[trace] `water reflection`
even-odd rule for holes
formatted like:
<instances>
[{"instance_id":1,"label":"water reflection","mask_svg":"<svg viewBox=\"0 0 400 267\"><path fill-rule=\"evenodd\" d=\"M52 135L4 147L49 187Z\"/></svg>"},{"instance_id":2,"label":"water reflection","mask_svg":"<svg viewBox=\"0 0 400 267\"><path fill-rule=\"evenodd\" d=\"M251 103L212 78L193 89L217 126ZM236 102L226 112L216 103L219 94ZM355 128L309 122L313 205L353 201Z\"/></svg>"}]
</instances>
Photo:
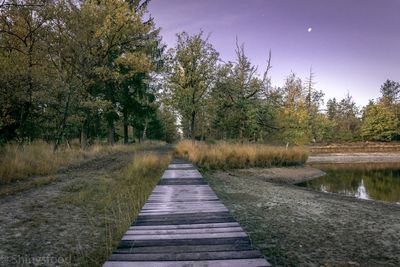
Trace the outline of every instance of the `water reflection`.
<instances>
[{"instance_id":1,"label":"water reflection","mask_svg":"<svg viewBox=\"0 0 400 267\"><path fill-rule=\"evenodd\" d=\"M307 187L324 192L330 192L337 193L364 199L382 200L388 202L400 203L400 164L386 164L312 164L313 167L321 169L327 173L325 176L309 181L298 184L298 185Z\"/></svg>"}]
</instances>

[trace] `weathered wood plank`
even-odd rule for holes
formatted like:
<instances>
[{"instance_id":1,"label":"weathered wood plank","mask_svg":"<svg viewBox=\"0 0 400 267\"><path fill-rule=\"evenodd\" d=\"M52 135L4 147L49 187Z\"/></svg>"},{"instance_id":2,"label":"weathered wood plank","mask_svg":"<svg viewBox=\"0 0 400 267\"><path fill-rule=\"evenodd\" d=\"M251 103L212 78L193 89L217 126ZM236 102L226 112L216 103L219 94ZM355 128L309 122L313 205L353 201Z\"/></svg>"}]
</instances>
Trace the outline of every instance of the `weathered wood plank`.
<instances>
[{"instance_id":1,"label":"weathered wood plank","mask_svg":"<svg viewBox=\"0 0 400 267\"><path fill-rule=\"evenodd\" d=\"M181 163L183 164L169 164L168 169L175 169L190 168L194 168L193 164Z\"/></svg>"},{"instance_id":2,"label":"weathered wood plank","mask_svg":"<svg viewBox=\"0 0 400 267\"><path fill-rule=\"evenodd\" d=\"M156 235L175 234L179 234L200 233L213 233L234 232L243 232L243 229L240 227L226 227L224 228L209 228L187 229L181 229L159 230L137 230L136 228L133 230L129 230L124 234L128 234L132 235L136 234L141 235Z\"/></svg>"},{"instance_id":3,"label":"weathered wood plank","mask_svg":"<svg viewBox=\"0 0 400 267\"><path fill-rule=\"evenodd\" d=\"M163 175L162 178L162 179L179 178L202 178L202 176L199 171L195 169L190 169L192 170L166 170Z\"/></svg>"},{"instance_id":4,"label":"weathered wood plank","mask_svg":"<svg viewBox=\"0 0 400 267\"><path fill-rule=\"evenodd\" d=\"M256 259L245 259L223 260L199 261L162 261L144 262L140 262L118 261L120 262L112 261L107 261L102 267L206 267L204 266L211 267L257 267L272 266L267 263L265 259L259 258Z\"/></svg>"},{"instance_id":5,"label":"weathered wood plank","mask_svg":"<svg viewBox=\"0 0 400 267\"><path fill-rule=\"evenodd\" d=\"M114 254L108 259L111 261L193 261L191 260L197 261L206 260L241 259L262 258L261 253L257 250L246 250L242 251L230 251L208 252L201 252L179 253L155 253L151 254L145 253L118 254Z\"/></svg>"},{"instance_id":6,"label":"weathered wood plank","mask_svg":"<svg viewBox=\"0 0 400 267\"><path fill-rule=\"evenodd\" d=\"M122 238L122 240L160 240L181 239L196 239L213 238L242 237L246 237L247 235L245 232L241 231L240 232L236 232L216 233L209 233L179 234L171 234L149 235L127 234L125 234Z\"/></svg>"},{"instance_id":7,"label":"weathered wood plank","mask_svg":"<svg viewBox=\"0 0 400 267\"><path fill-rule=\"evenodd\" d=\"M140 247L151 246L162 246L160 245L166 246L197 245L213 245L246 244L250 244L250 239L247 237L239 237L235 238L221 238L215 239L211 238L199 239L191 239L169 240L134 240L136 241L130 240L123 240L119 243L118 248Z\"/></svg>"},{"instance_id":8,"label":"weathered wood plank","mask_svg":"<svg viewBox=\"0 0 400 267\"><path fill-rule=\"evenodd\" d=\"M178 245L172 246L173 245L158 246L144 246L140 247L136 246L128 247L120 247L115 250L114 253L156 253L154 252L161 253L174 253L181 252L179 253L202 252L207 252L230 251L244 251L254 249L250 243L238 243L234 244L200 245Z\"/></svg>"},{"instance_id":9,"label":"weathered wood plank","mask_svg":"<svg viewBox=\"0 0 400 267\"><path fill-rule=\"evenodd\" d=\"M147 226L138 226L128 228L130 229L136 229L140 230L151 229L186 229L211 228L216 228L223 227L221 228L230 227L239 227L240 225L236 222L232 222L230 223L224 223L204 224L193 224L167 225Z\"/></svg>"}]
</instances>

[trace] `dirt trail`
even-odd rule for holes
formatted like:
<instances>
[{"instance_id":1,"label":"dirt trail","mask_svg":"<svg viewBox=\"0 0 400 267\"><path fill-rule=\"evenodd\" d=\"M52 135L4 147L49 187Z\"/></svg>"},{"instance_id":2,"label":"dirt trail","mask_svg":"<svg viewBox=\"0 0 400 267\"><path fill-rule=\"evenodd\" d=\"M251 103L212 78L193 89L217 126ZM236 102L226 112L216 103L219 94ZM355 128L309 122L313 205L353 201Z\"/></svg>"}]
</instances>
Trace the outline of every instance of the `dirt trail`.
<instances>
[{"instance_id":1,"label":"dirt trail","mask_svg":"<svg viewBox=\"0 0 400 267\"><path fill-rule=\"evenodd\" d=\"M41 266L57 265L66 266L71 266L71 255L82 253L96 241L98 235L104 235L102 226L103 222L89 216L85 210L76 206L60 202L61 196L65 193L62 188L71 187L80 182L102 176L118 170L130 163L133 159L135 152L124 152L109 155L93 159L80 164L64 168L57 175L57 181L45 186L38 187L0 199L0 266L11 266L15 265L30 266L34 265ZM166 151L160 150L155 153L163 153ZM137 153L151 153L150 152L136 152Z\"/></svg>"}]
</instances>

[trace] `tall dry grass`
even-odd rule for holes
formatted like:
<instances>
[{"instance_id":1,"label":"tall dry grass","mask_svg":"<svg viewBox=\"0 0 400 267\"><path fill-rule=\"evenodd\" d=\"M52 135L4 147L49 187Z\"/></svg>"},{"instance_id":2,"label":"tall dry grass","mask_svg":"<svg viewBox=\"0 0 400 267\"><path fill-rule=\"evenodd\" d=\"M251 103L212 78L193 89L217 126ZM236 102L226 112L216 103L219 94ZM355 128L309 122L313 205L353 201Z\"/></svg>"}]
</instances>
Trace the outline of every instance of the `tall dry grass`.
<instances>
[{"instance_id":1,"label":"tall dry grass","mask_svg":"<svg viewBox=\"0 0 400 267\"><path fill-rule=\"evenodd\" d=\"M400 152L400 142L354 142L350 143L323 145L317 145L309 146L309 151L314 154L333 153L367 153L382 152L380 153L387 152L393 152L397 153Z\"/></svg>"},{"instance_id":2,"label":"tall dry grass","mask_svg":"<svg viewBox=\"0 0 400 267\"><path fill-rule=\"evenodd\" d=\"M109 256L131 224L133 220L138 214L152 190L159 180L164 170L168 165L171 159L171 155L163 155L147 154L147 155L135 155L132 163L122 170L116 173L112 173L106 176L87 180L79 184L74 184L69 187L62 189L67 193L61 202L80 206L88 211L88 215L95 217L96 221L104 219L102 226L102 234L98 243L92 246L93 250L79 250L77 262L82 266L100 266Z\"/></svg>"},{"instance_id":3,"label":"tall dry grass","mask_svg":"<svg viewBox=\"0 0 400 267\"><path fill-rule=\"evenodd\" d=\"M0 151L0 184L6 184L17 180L21 180L34 175L45 175L53 173L61 167L76 163L86 159L118 152L124 152L133 151L145 145L127 145L117 144L113 146L102 145L100 144L93 145L87 149L83 150L77 147L71 148L61 148L55 152L53 150L53 145L43 142L37 142L21 147L15 144L6 144Z\"/></svg>"},{"instance_id":4,"label":"tall dry grass","mask_svg":"<svg viewBox=\"0 0 400 267\"><path fill-rule=\"evenodd\" d=\"M181 142L176 146L175 153L179 156L188 159L200 167L207 169L228 169L237 168L260 167L285 166L301 165L307 161L308 153L305 149L299 148L294 148L276 147L258 144L231 144L223 143L211 145L199 143L186 140Z\"/></svg>"}]
</instances>

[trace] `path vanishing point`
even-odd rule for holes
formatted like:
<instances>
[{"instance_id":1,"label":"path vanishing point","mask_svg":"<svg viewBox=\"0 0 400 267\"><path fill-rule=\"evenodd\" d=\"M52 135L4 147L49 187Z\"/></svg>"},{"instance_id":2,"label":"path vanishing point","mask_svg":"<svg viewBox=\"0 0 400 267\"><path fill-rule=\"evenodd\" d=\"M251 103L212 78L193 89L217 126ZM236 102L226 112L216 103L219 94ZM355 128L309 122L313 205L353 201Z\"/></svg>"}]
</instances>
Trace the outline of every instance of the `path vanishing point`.
<instances>
[{"instance_id":1,"label":"path vanishing point","mask_svg":"<svg viewBox=\"0 0 400 267\"><path fill-rule=\"evenodd\" d=\"M102 267L198 267L202 266L217 267L230 267L271 266L264 258L260 252L253 247L248 236L209 186L197 169L187 161L180 159L174 159L165 172L142 209L133 225L128 230L122 238L117 248Z\"/></svg>"}]
</instances>

